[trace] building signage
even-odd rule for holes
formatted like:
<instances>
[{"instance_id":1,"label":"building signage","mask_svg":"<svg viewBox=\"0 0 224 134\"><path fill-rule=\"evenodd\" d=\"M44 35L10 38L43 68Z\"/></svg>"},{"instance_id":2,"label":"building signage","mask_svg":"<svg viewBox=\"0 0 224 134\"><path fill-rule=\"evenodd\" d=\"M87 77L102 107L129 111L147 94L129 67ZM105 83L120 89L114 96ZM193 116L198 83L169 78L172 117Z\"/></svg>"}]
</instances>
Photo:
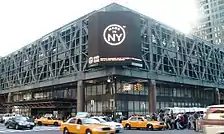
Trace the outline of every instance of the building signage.
<instances>
[{"instance_id":1,"label":"building signage","mask_svg":"<svg viewBox=\"0 0 224 134\"><path fill-rule=\"evenodd\" d=\"M126 11L115 11L113 12L98 12L93 15L89 18L89 25L88 30L89 38L88 43L89 67L97 66L104 65L102 66L109 65L130 65L142 67L141 50L141 45L140 20L140 16L132 12Z\"/></svg>"},{"instance_id":2,"label":"building signage","mask_svg":"<svg viewBox=\"0 0 224 134\"><path fill-rule=\"evenodd\" d=\"M121 26L118 24L112 24L108 26L104 29L103 35L104 41L108 44L114 46L122 44L122 43L125 39L126 37L125 26Z\"/></svg>"}]
</instances>

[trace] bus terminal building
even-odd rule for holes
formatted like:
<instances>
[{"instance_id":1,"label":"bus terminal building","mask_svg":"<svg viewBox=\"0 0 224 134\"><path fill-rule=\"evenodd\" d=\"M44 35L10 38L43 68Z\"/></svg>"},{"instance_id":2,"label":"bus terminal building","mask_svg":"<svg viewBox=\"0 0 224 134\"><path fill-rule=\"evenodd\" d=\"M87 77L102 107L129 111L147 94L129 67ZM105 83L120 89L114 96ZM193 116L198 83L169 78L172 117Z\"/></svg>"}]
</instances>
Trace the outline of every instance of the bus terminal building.
<instances>
[{"instance_id":1,"label":"bus terminal building","mask_svg":"<svg viewBox=\"0 0 224 134\"><path fill-rule=\"evenodd\" d=\"M126 116L134 114L142 114L152 112L165 107L205 107L212 104L218 104L223 102L224 74L224 49L204 41L194 36L184 34L157 21L118 4L113 3L103 8L90 13L54 31L31 43L17 51L0 58L0 112L4 113L9 111L32 115L51 113L67 114L73 112L86 111L96 114L115 113L119 112Z\"/></svg>"}]
</instances>

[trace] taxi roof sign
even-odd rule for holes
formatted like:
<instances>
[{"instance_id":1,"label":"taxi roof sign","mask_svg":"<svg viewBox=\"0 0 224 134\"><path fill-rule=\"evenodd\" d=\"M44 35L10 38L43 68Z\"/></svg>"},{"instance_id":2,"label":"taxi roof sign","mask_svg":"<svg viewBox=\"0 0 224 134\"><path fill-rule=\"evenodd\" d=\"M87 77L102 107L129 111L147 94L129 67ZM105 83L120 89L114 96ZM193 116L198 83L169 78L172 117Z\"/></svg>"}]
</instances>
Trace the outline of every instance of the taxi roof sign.
<instances>
[{"instance_id":1,"label":"taxi roof sign","mask_svg":"<svg viewBox=\"0 0 224 134\"><path fill-rule=\"evenodd\" d=\"M83 117L88 117L89 115L89 113L87 112L77 112L76 117L80 117L78 118Z\"/></svg>"}]
</instances>

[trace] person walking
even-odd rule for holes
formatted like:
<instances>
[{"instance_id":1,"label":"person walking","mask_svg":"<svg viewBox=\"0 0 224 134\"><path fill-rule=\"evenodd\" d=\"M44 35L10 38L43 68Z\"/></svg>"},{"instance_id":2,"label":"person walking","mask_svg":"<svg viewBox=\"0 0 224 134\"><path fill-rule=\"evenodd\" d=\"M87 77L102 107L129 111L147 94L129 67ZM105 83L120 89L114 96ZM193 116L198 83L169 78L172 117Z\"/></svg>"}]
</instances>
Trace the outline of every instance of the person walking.
<instances>
[{"instance_id":1,"label":"person walking","mask_svg":"<svg viewBox=\"0 0 224 134\"><path fill-rule=\"evenodd\" d=\"M164 114L164 118L167 128L167 129L171 130L171 119L169 115L170 114L166 114L165 116Z\"/></svg>"},{"instance_id":2,"label":"person walking","mask_svg":"<svg viewBox=\"0 0 224 134\"><path fill-rule=\"evenodd\" d=\"M197 121L196 123L197 119L198 121L199 115L196 111L193 115L193 121L194 129L196 132L196 128L197 124L196 126Z\"/></svg>"}]
</instances>

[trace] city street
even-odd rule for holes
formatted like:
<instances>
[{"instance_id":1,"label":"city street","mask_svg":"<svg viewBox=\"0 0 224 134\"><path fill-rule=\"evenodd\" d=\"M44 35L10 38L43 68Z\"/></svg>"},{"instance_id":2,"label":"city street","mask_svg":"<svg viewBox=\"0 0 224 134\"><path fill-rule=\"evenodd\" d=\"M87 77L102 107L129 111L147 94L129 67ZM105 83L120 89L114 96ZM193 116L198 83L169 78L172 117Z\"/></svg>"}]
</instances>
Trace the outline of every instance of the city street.
<instances>
[{"instance_id":1,"label":"city street","mask_svg":"<svg viewBox=\"0 0 224 134\"><path fill-rule=\"evenodd\" d=\"M35 127L31 130L22 130L8 129L3 125L5 124L0 124L0 134L11 133L19 134L20 132L20 134L24 133L31 134L46 134L46 132L49 133L55 133L59 132L59 127L47 126L37 126Z\"/></svg>"},{"instance_id":2,"label":"city street","mask_svg":"<svg viewBox=\"0 0 224 134\"><path fill-rule=\"evenodd\" d=\"M2 124L0 124L0 134L6 134L10 133L15 134L25 134L23 133L32 134L47 134L45 133L50 134L61 134L63 133L59 131L59 127L47 126L37 126L33 128L35 129L31 130L17 130L4 128L6 127ZM179 133L184 134L201 134L197 132L195 132L192 130L175 130L159 131L145 131L141 130L143 131L137 130L125 130L124 134L134 134L138 133L145 134L181 134Z\"/></svg>"}]
</instances>

